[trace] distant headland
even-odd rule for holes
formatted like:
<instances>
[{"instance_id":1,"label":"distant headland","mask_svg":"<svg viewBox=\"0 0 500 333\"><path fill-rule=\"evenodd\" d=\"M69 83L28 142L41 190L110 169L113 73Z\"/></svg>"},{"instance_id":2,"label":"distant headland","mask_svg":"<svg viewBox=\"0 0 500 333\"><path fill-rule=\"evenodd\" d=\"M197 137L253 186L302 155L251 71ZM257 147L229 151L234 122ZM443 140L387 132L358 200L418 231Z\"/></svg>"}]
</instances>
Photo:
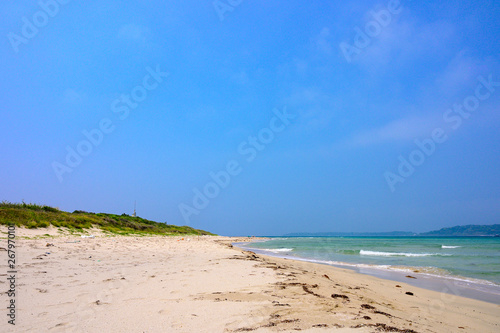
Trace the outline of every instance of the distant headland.
<instances>
[{"instance_id":1,"label":"distant headland","mask_svg":"<svg viewBox=\"0 0 500 333\"><path fill-rule=\"evenodd\" d=\"M491 237L500 235L500 224L494 224L492 225L469 225L457 226L421 233L400 231L372 233L362 232L333 232L311 233L307 232L301 233L291 233L282 235L288 237L354 237L358 236L371 237L407 237L411 236L432 237L458 236L462 237L479 236L489 236Z\"/></svg>"}]
</instances>

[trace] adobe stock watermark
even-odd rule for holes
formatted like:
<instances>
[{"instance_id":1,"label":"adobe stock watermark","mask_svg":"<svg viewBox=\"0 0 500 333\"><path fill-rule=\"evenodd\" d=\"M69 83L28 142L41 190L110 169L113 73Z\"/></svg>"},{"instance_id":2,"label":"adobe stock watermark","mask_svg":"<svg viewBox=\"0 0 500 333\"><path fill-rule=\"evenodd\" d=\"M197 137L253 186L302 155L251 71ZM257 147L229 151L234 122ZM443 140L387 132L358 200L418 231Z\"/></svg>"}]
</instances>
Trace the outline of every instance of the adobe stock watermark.
<instances>
[{"instance_id":1,"label":"adobe stock watermark","mask_svg":"<svg viewBox=\"0 0 500 333\"><path fill-rule=\"evenodd\" d=\"M214 0L212 4L218 16L220 21L224 21L226 13L231 12L243 2L243 0Z\"/></svg>"},{"instance_id":2,"label":"adobe stock watermark","mask_svg":"<svg viewBox=\"0 0 500 333\"><path fill-rule=\"evenodd\" d=\"M351 63L355 56L360 54L362 50L368 47L372 43L373 39L380 35L384 29L392 22L394 17L402 13L403 7L400 0L389 0L385 8L378 11L371 10L369 13L371 19L365 24L363 29L357 26L354 27L355 35L351 44L347 42L342 42L338 45L348 63ZM408 3L410 0L406 0Z\"/></svg>"},{"instance_id":3,"label":"adobe stock watermark","mask_svg":"<svg viewBox=\"0 0 500 333\"><path fill-rule=\"evenodd\" d=\"M223 189L227 188L233 178L238 175L243 171L242 163L235 159L226 162L224 169L217 172L210 172L209 174L211 181L207 182L201 189L193 188L194 195L192 201L192 206L181 202L178 206L180 212L186 224L190 224L191 215L199 215L201 211L208 207L211 200L215 199L219 195ZM270 119L268 127L263 128L254 136L250 136L239 144L237 148L238 154L248 163L253 162L258 155L273 141L278 133L282 132L290 125L292 120L297 116L287 112L286 107L281 111L274 109L273 112L274 116Z\"/></svg>"},{"instance_id":4,"label":"adobe stock watermark","mask_svg":"<svg viewBox=\"0 0 500 333\"><path fill-rule=\"evenodd\" d=\"M37 2L41 10L36 11L31 17L31 19L25 16L21 17L22 24L20 34L8 32L7 37L15 53L19 53L19 46L22 44L28 44L29 41L37 36L41 28L45 27L50 21L53 18L60 12L61 6L68 4L72 0L41 0Z\"/></svg>"},{"instance_id":5,"label":"adobe stock watermark","mask_svg":"<svg viewBox=\"0 0 500 333\"><path fill-rule=\"evenodd\" d=\"M395 192L397 183L403 183L415 172L417 167L421 166L425 162L427 158L434 154L438 145L448 141L448 136L444 128L438 127L431 132L431 137L423 140L414 139L414 143L418 147L409 153L407 159L401 155L398 156L399 164L396 172L385 171L384 176L391 192ZM462 102L453 104L452 108L446 110L443 114L443 122L453 131L460 128L464 120L469 119L472 114L478 109L482 102L486 100L496 91L495 87L500 87L500 81L494 81L491 73L486 80L482 75L477 78L479 82L475 88L474 93L464 98Z\"/></svg>"},{"instance_id":6,"label":"adobe stock watermark","mask_svg":"<svg viewBox=\"0 0 500 333\"><path fill-rule=\"evenodd\" d=\"M84 157L89 156L93 151L97 147L103 142L105 136L113 132L116 127L112 119L103 117L95 128L88 130L83 130L82 135L86 138L79 141L74 148L68 144L66 148L67 153L64 162L54 161L51 164L55 174L60 182L63 182L63 177L66 173L70 173L83 162ZM158 88L159 84L168 76L168 72L162 72L158 64L155 69L150 67L146 67L147 74L143 78L142 83L137 85L131 90L129 94L123 94L118 98L112 101L110 107L112 112L116 114L120 120L125 120L129 115L131 111L135 109L148 97L148 93Z\"/></svg>"}]
</instances>

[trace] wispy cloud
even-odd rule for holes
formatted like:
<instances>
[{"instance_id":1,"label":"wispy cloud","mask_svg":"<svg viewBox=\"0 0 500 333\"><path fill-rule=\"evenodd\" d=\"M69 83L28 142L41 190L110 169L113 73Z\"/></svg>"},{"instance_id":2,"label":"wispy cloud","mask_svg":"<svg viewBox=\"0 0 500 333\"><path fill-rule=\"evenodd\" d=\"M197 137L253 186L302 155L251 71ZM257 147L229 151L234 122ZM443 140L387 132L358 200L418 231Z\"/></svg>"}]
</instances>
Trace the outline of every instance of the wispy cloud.
<instances>
[{"instance_id":1,"label":"wispy cloud","mask_svg":"<svg viewBox=\"0 0 500 333\"><path fill-rule=\"evenodd\" d=\"M320 89L315 87L307 87L299 89L283 100L283 103L289 106L301 114L300 118L302 119L303 129L308 130L318 130L328 127L341 108L341 99L333 95L326 93Z\"/></svg>"},{"instance_id":2,"label":"wispy cloud","mask_svg":"<svg viewBox=\"0 0 500 333\"><path fill-rule=\"evenodd\" d=\"M489 63L480 59L475 58L471 55L466 50L462 50L455 55L455 56L443 70L436 79L436 88L442 93L449 95L460 93L465 89L469 89L477 80L478 75L491 71L492 64Z\"/></svg>"},{"instance_id":3,"label":"wispy cloud","mask_svg":"<svg viewBox=\"0 0 500 333\"><path fill-rule=\"evenodd\" d=\"M450 43L454 41L456 34L455 28L451 23L439 21L429 22L423 22L409 12L408 14L401 17L395 17L393 21L386 27L382 31L377 37L373 38L370 45L363 49L361 53L352 61L359 64L368 69L373 70L381 66L399 64L406 64L422 57L443 57L451 52Z\"/></svg>"},{"instance_id":4,"label":"wispy cloud","mask_svg":"<svg viewBox=\"0 0 500 333\"><path fill-rule=\"evenodd\" d=\"M382 126L363 131L356 134L340 143L339 147L349 148L353 148L391 142L402 142L411 141L419 137L429 135L439 122L439 117L430 116L428 117L410 117L394 120Z\"/></svg>"}]
</instances>

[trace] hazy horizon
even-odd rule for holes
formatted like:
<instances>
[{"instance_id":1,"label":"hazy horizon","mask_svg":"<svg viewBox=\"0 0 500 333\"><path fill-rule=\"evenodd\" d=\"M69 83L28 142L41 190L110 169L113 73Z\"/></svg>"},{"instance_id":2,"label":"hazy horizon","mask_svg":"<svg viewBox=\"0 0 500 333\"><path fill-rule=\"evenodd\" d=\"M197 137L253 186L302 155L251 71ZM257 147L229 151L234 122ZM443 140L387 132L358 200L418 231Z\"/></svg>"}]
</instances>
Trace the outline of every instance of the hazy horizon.
<instances>
[{"instance_id":1,"label":"hazy horizon","mask_svg":"<svg viewBox=\"0 0 500 333\"><path fill-rule=\"evenodd\" d=\"M234 1L132 2L88 2L46 0L2 2L0 87L2 111L0 151L0 201L41 203L69 211L79 210L132 215L135 204L139 217L177 225L186 225L223 235L279 235L296 232L388 232L397 230L422 232L460 225L500 223L500 60L500 4L494 1L420 2L411 1L301 2Z\"/></svg>"}]
</instances>

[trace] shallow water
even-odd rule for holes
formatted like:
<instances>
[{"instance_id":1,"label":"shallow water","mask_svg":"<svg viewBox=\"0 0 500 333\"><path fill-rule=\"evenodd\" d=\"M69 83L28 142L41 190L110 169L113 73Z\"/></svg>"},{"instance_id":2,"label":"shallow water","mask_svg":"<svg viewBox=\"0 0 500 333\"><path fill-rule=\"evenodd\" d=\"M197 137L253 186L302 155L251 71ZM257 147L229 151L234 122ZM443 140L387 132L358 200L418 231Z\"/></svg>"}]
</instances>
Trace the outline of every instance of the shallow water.
<instances>
[{"instance_id":1,"label":"shallow water","mask_svg":"<svg viewBox=\"0 0 500 333\"><path fill-rule=\"evenodd\" d=\"M497 303L500 299L500 238L486 237L432 237L427 238L419 237L290 237L288 238L272 238L268 241L243 244L239 245L244 248L275 256L301 259L309 261L351 268L363 273L399 280L401 275L404 281L405 274L418 274L425 279L412 283L417 285L426 280L428 285L422 286L434 290L441 288L440 282L432 278L440 278L462 287L470 290L469 297L485 299L474 294L475 290L496 295L487 300Z\"/></svg>"}]
</instances>

